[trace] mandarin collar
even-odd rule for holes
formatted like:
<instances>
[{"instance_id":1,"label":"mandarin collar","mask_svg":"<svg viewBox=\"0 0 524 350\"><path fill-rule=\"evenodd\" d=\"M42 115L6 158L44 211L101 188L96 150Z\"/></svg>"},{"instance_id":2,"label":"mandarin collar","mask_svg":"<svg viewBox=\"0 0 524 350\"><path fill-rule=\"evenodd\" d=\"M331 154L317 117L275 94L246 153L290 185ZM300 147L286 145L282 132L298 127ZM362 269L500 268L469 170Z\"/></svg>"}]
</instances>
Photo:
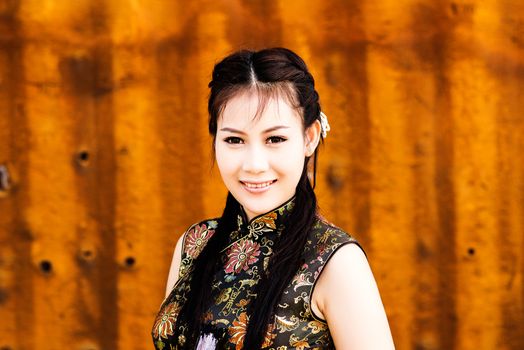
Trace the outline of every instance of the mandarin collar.
<instances>
[{"instance_id":1,"label":"mandarin collar","mask_svg":"<svg viewBox=\"0 0 524 350\"><path fill-rule=\"evenodd\" d=\"M279 206L272 210L263 214L261 214L253 218L249 222L247 219L247 215L244 210L242 206L240 206L240 211L237 217L237 227L238 231L243 231L247 229L251 229L262 224L263 226L267 226L274 229L279 228L287 219L292 211L292 210L295 205L296 194L294 196Z\"/></svg>"}]
</instances>

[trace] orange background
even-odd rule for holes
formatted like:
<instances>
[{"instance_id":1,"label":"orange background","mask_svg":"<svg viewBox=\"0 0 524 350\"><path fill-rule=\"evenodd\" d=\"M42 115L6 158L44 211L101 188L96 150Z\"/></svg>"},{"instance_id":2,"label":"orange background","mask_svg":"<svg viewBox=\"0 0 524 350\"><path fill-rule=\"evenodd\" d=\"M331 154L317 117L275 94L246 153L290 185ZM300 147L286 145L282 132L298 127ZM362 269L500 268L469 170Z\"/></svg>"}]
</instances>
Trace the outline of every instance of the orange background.
<instances>
[{"instance_id":1,"label":"orange background","mask_svg":"<svg viewBox=\"0 0 524 350\"><path fill-rule=\"evenodd\" d=\"M163 295L171 254L178 236L194 221L221 214L226 192L211 161L211 140L207 134L206 87L214 64L225 55L240 48L290 47L306 60L317 82L323 108L333 128L320 152L317 191L323 215L358 238L368 252L398 349L524 349L524 115L524 2L513 0L405 0L253 1L3 0L0 4L0 350L72 348L82 350L151 349L150 329Z\"/></svg>"}]
</instances>

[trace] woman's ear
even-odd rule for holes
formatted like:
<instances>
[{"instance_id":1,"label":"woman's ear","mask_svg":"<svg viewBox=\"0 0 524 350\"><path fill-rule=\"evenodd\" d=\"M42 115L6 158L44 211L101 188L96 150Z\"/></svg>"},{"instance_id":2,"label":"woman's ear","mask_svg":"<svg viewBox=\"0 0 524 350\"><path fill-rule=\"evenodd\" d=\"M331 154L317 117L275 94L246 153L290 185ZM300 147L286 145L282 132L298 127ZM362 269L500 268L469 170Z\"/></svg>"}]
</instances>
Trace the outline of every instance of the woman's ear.
<instances>
[{"instance_id":1,"label":"woman's ear","mask_svg":"<svg viewBox=\"0 0 524 350\"><path fill-rule=\"evenodd\" d=\"M306 157L309 157L314 154L314 152L320 140L321 125L319 120L315 120L312 125L311 125L306 129L305 134L305 153Z\"/></svg>"}]
</instances>

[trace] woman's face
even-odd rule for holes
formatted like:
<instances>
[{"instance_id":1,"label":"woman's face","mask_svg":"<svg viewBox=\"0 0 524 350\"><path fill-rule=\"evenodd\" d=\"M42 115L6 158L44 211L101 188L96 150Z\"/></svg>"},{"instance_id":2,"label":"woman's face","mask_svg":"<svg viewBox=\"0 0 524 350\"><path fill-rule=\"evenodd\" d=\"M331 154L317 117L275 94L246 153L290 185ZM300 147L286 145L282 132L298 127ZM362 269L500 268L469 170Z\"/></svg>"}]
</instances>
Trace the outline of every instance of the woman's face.
<instances>
[{"instance_id":1,"label":"woman's face","mask_svg":"<svg viewBox=\"0 0 524 350\"><path fill-rule=\"evenodd\" d=\"M296 187L301 176L306 156L311 156L315 147L308 148L308 140L315 140L310 146L318 144L319 123L315 123L313 128L304 133L302 119L298 112L284 98L270 99L263 112L258 118L254 119L258 104L258 96L254 93L247 92L238 94L229 100L222 114L219 118L215 143L216 159L224 183L230 192L243 207L249 220L256 216L269 212L290 199L295 193Z\"/></svg>"}]
</instances>

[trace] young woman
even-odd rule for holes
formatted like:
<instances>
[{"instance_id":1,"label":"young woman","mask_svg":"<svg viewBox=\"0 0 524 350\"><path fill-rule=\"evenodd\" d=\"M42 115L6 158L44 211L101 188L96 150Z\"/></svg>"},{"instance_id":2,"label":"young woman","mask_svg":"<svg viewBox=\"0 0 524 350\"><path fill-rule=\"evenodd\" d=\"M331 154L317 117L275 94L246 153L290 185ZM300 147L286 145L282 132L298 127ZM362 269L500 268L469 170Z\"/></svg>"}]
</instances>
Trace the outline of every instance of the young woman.
<instances>
[{"instance_id":1,"label":"young woman","mask_svg":"<svg viewBox=\"0 0 524 350\"><path fill-rule=\"evenodd\" d=\"M313 79L302 59L289 49L275 48L258 51L239 51L225 58L214 67L208 104L209 126L218 167L225 185L229 191L222 217L195 222L181 237L176 245L164 299L151 332L156 349L341 349L394 349L386 316L377 287L363 250L355 239L320 216L314 191L317 146L326 136L329 126L320 106ZM312 168L312 182L308 174L308 168Z\"/></svg>"}]
</instances>

